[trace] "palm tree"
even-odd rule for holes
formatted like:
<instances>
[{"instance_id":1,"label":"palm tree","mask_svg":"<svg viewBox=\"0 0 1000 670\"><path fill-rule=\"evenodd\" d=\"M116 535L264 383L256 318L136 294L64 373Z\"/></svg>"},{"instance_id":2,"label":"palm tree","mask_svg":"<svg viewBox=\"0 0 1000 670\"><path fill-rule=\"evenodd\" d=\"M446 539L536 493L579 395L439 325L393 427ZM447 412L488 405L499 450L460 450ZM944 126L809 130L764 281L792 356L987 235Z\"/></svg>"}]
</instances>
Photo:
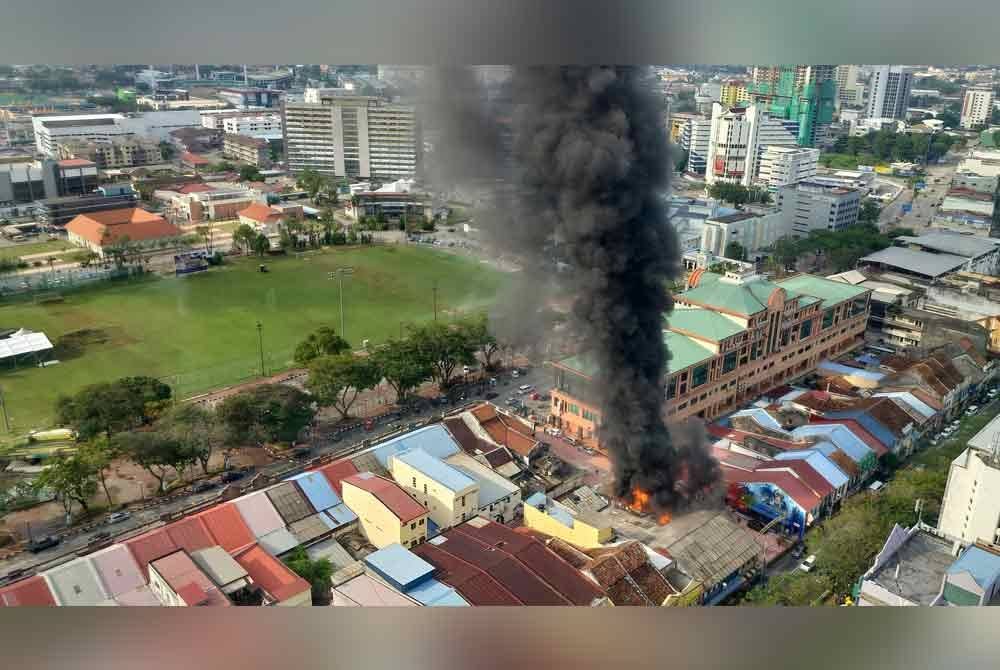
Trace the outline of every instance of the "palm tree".
<instances>
[{"instance_id":1,"label":"palm tree","mask_svg":"<svg viewBox=\"0 0 1000 670\"><path fill-rule=\"evenodd\" d=\"M210 253L211 227L205 225L201 225L196 227L196 233L203 239L206 253Z\"/></svg>"}]
</instances>

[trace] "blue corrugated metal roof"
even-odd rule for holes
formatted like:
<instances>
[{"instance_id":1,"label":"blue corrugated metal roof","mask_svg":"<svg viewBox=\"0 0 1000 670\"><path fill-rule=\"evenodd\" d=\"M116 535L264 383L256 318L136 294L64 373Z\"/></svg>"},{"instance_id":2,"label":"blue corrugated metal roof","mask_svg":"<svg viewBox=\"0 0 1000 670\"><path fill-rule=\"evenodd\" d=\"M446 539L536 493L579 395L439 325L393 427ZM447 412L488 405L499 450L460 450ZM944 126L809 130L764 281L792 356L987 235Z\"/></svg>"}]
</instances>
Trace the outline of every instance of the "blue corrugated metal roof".
<instances>
[{"instance_id":1,"label":"blue corrugated metal roof","mask_svg":"<svg viewBox=\"0 0 1000 670\"><path fill-rule=\"evenodd\" d=\"M365 557L364 562L379 575L396 588L405 591L415 586L432 575L435 569L433 565L425 561L398 543L394 543L376 551Z\"/></svg>"},{"instance_id":2,"label":"blue corrugated metal roof","mask_svg":"<svg viewBox=\"0 0 1000 670\"><path fill-rule=\"evenodd\" d=\"M946 570L949 575L965 572L969 572L978 585L983 589L987 589L1000 573L1000 556L984 550L975 546L971 546Z\"/></svg>"},{"instance_id":3,"label":"blue corrugated metal roof","mask_svg":"<svg viewBox=\"0 0 1000 670\"><path fill-rule=\"evenodd\" d=\"M476 480L421 449L417 448L396 453L393 457L415 469L431 479L452 491L457 492L476 485Z\"/></svg>"},{"instance_id":4,"label":"blue corrugated metal roof","mask_svg":"<svg viewBox=\"0 0 1000 670\"><path fill-rule=\"evenodd\" d=\"M343 503L341 503L325 511L336 523L338 527L357 520L356 514Z\"/></svg>"},{"instance_id":5,"label":"blue corrugated metal roof","mask_svg":"<svg viewBox=\"0 0 1000 670\"><path fill-rule=\"evenodd\" d=\"M829 412L824 416L828 419L851 419L855 420L864 428L874 436L877 440L891 449L897 444L897 440L894 434L884 425L862 410L849 410L847 411Z\"/></svg>"},{"instance_id":6,"label":"blue corrugated metal roof","mask_svg":"<svg viewBox=\"0 0 1000 670\"><path fill-rule=\"evenodd\" d=\"M334 507L342 502L326 478L322 473L313 471L299 474L288 479L296 483L316 511L322 511Z\"/></svg>"},{"instance_id":7,"label":"blue corrugated metal roof","mask_svg":"<svg viewBox=\"0 0 1000 670\"><path fill-rule=\"evenodd\" d=\"M478 476L473 470L456 464L449 463L447 464L479 483L478 504L480 508L493 504L513 494L517 493L519 489L511 483L505 488L488 476Z\"/></svg>"},{"instance_id":8,"label":"blue corrugated metal roof","mask_svg":"<svg viewBox=\"0 0 1000 670\"><path fill-rule=\"evenodd\" d=\"M547 500L546 495L541 492L535 492L524 501L525 504L536 508L541 505L545 505Z\"/></svg>"},{"instance_id":9,"label":"blue corrugated metal roof","mask_svg":"<svg viewBox=\"0 0 1000 670\"><path fill-rule=\"evenodd\" d=\"M809 436L823 436L857 463L861 463L868 455L874 453L865 443L846 427L838 424L810 424L797 427L791 433L798 439Z\"/></svg>"},{"instance_id":10,"label":"blue corrugated metal roof","mask_svg":"<svg viewBox=\"0 0 1000 670\"><path fill-rule=\"evenodd\" d=\"M811 450L792 451L780 453L775 456L775 460L786 460L803 459L832 486L837 489L849 483L849 477L819 449Z\"/></svg>"},{"instance_id":11,"label":"blue corrugated metal roof","mask_svg":"<svg viewBox=\"0 0 1000 670\"><path fill-rule=\"evenodd\" d=\"M888 397L897 399L904 402L913 409L926 418L934 417L935 410L917 398L912 393L906 392L883 392L874 394L875 397Z\"/></svg>"},{"instance_id":12,"label":"blue corrugated metal roof","mask_svg":"<svg viewBox=\"0 0 1000 670\"><path fill-rule=\"evenodd\" d=\"M406 595L416 600L425 606L469 606L467 602L451 587L432 578L426 580L407 590Z\"/></svg>"},{"instance_id":13,"label":"blue corrugated metal roof","mask_svg":"<svg viewBox=\"0 0 1000 670\"><path fill-rule=\"evenodd\" d=\"M439 459L444 459L460 451L459 447L442 424L433 424L405 434L391 440L379 446L372 452L382 466L388 468L390 456L411 449L421 449L428 454Z\"/></svg>"}]
</instances>

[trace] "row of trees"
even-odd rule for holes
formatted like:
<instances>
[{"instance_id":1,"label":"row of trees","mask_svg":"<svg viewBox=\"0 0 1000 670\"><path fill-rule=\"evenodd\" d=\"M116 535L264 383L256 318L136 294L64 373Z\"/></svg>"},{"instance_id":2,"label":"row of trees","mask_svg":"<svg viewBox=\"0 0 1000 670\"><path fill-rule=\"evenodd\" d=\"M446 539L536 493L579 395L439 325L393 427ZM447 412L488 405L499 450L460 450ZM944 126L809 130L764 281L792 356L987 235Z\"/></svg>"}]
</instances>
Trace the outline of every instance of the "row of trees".
<instances>
[{"instance_id":1,"label":"row of trees","mask_svg":"<svg viewBox=\"0 0 1000 670\"><path fill-rule=\"evenodd\" d=\"M851 169L860 164L873 165L892 161L923 162L925 156L933 161L945 155L952 146L964 144L964 139L954 137L945 133L899 133L887 128L877 131L872 131L862 136L841 137L837 139L832 153L827 153L821 156L821 162L827 167Z\"/></svg>"},{"instance_id":2,"label":"row of trees","mask_svg":"<svg viewBox=\"0 0 1000 670\"><path fill-rule=\"evenodd\" d=\"M773 201L770 192L765 188L757 186L747 187L737 183L717 182L708 187L708 192L710 197L737 205L752 203L768 204Z\"/></svg>"},{"instance_id":3,"label":"row of trees","mask_svg":"<svg viewBox=\"0 0 1000 670\"><path fill-rule=\"evenodd\" d=\"M460 366L474 365L479 354L486 369L495 369L501 348L496 339L489 331L485 314L449 324L435 322L410 327L407 337L390 340L366 356L357 356L350 352L350 346L331 328L321 328L300 343L295 352L295 362L309 368L308 388L319 404L334 407L345 419L362 392L375 387L384 379L396 394L397 403L404 402L410 393L426 380L434 381L441 387L448 387Z\"/></svg>"},{"instance_id":4,"label":"row of trees","mask_svg":"<svg viewBox=\"0 0 1000 670\"><path fill-rule=\"evenodd\" d=\"M853 268L861 257L888 247L891 243L891 237L880 232L875 224L863 223L839 231L821 230L811 231L808 236L801 238L784 237L776 241L772 248L769 262L778 270L791 267L799 260L822 257L823 264L838 272ZM894 235L903 233L900 230L894 231Z\"/></svg>"},{"instance_id":5,"label":"row of trees","mask_svg":"<svg viewBox=\"0 0 1000 670\"><path fill-rule=\"evenodd\" d=\"M208 475L213 456L221 449L227 462L232 450L239 447L293 442L314 417L313 400L300 390L285 385L262 385L224 399L215 410L188 403L173 404L171 387L151 377L129 377L87 386L75 395L60 397L56 407L59 423L75 427L80 445L74 453L56 456L35 481L35 487L53 492L69 516L75 503L86 513L89 509L89 502L101 486L110 506L114 503L107 481L114 460L126 459L141 467L158 482L157 492L162 494L171 475L183 480L196 466Z\"/></svg>"}]
</instances>

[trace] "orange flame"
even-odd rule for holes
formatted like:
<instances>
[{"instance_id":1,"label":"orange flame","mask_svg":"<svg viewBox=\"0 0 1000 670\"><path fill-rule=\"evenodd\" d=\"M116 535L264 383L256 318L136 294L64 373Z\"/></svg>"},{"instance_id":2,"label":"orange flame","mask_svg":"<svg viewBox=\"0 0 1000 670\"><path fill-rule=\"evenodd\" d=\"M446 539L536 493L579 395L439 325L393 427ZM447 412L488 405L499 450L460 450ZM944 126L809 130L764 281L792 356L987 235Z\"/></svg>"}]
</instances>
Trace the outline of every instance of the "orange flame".
<instances>
[{"instance_id":1,"label":"orange flame","mask_svg":"<svg viewBox=\"0 0 1000 670\"><path fill-rule=\"evenodd\" d=\"M635 511L640 512L647 511L649 507L651 497L649 493L639 488L635 488L632 492L632 498L631 503L627 506Z\"/></svg>"},{"instance_id":2,"label":"orange flame","mask_svg":"<svg viewBox=\"0 0 1000 670\"><path fill-rule=\"evenodd\" d=\"M671 513L666 512L659 515L657 519L658 525L663 526L669 524L672 519Z\"/></svg>"}]
</instances>

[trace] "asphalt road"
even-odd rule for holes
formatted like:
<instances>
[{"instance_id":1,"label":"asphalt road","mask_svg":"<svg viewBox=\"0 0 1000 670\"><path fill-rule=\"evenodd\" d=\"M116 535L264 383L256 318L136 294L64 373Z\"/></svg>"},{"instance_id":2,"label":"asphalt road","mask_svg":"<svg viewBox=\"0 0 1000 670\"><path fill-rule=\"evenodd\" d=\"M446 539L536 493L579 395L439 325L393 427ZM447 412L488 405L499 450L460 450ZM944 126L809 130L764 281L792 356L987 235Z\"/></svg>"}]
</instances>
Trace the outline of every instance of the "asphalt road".
<instances>
[{"instance_id":1,"label":"asphalt road","mask_svg":"<svg viewBox=\"0 0 1000 670\"><path fill-rule=\"evenodd\" d=\"M445 406L421 403L416 410L404 415L391 415L381 418L369 432L359 422L351 429L339 429L339 434L335 439L333 426L320 426L309 441L311 448L310 458L353 452L361 448L363 439L377 440L378 436L398 429L410 423L423 421L467 403L484 398L486 392L492 390L499 395L492 401L501 406L508 395L517 395L517 387L523 384L530 384L543 393L552 387L552 371L537 364L518 378L512 378L508 372L498 374L498 386L493 389L484 385L481 393L478 384L465 387L458 385L451 390L452 399ZM220 487L210 491L176 495L158 505L140 510L141 504L133 504L130 509L131 518L113 525L104 525L67 537L57 546L38 553L22 552L0 563L0 578L13 571L32 568L52 561L85 548L95 534L107 531L119 536L156 522L165 514L179 511L214 498L220 491ZM32 534L35 538L67 530L59 520L45 526L32 525ZM271 474L286 469L292 461L280 460L261 468L256 472ZM531 403L540 407L545 403Z\"/></svg>"},{"instance_id":2,"label":"asphalt road","mask_svg":"<svg viewBox=\"0 0 1000 670\"><path fill-rule=\"evenodd\" d=\"M921 230L930 227L935 212L950 187L950 182L956 168L956 164L946 164L929 166L926 181L927 187L917 194L911 189L904 189L903 193L892 203L882 210L879 221L881 228L898 227L911 227L919 234ZM912 210L904 215L901 208L905 204L912 204ZM935 183L935 179L940 179L940 183Z\"/></svg>"}]
</instances>

